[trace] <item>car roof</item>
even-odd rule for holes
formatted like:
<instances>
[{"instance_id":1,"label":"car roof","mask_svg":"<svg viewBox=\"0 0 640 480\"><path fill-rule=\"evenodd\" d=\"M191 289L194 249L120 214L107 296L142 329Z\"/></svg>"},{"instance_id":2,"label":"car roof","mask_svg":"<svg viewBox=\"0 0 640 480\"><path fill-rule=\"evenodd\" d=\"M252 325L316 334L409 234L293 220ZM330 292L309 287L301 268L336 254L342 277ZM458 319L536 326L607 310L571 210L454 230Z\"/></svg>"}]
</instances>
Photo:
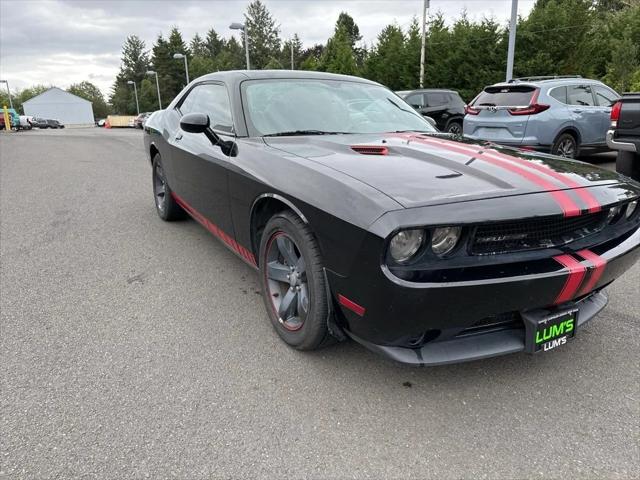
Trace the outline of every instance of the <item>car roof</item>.
<instances>
[{"instance_id":1,"label":"car roof","mask_svg":"<svg viewBox=\"0 0 640 480\"><path fill-rule=\"evenodd\" d=\"M505 87L519 85L537 87L562 85L577 84L575 83L586 84L594 84L603 85L603 83L598 80L585 78L577 76L573 76L569 77L546 78L542 77L538 78L534 77L523 78L521 79L517 78L507 82L500 82L487 87Z\"/></svg>"},{"instance_id":2,"label":"car roof","mask_svg":"<svg viewBox=\"0 0 640 480\"><path fill-rule=\"evenodd\" d=\"M395 93L407 93L405 94L421 93L438 92L453 93L458 94L458 92L454 90L450 89L440 88L425 88L421 89L409 90L398 91Z\"/></svg>"},{"instance_id":3,"label":"car roof","mask_svg":"<svg viewBox=\"0 0 640 480\"><path fill-rule=\"evenodd\" d=\"M198 78L197 81L218 80L228 82L240 82L246 80L277 79L317 79L334 80L355 81L375 85L381 84L360 77L323 72L296 70L233 70L227 71L211 73Z\"/></svg>"}]
</instances>

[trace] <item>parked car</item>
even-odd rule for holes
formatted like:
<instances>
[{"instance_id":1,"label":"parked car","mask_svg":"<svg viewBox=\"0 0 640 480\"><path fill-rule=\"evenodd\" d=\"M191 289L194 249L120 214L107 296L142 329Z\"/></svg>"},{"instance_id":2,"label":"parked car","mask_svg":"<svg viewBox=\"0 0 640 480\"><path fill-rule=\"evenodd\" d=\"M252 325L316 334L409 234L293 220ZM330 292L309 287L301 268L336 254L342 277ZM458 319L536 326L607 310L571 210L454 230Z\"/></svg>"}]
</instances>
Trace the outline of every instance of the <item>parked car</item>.
<instances>
[{"instance_id":1,"label":"parked car","mask_svg":"<svg viewBox=\"0 0 640 480\"><path fill-rule=\"evenodd\" d=\"M633 265L640 255L640 184L597 166L441 134L396 94L373 81L319 72L254 70L218 72L197 78L163 110L148 118L143 143L151 167L156 211L162 220L173 221L188 213L259 273L262 295L270 322L286 344L301 350L316 349L334 338L350 337L371 349L404 363L428 365L472 360L519 351L543 352L563 345L608 303L603 289Z\"/></svg>"},{"instance_id":2,"label":"parked car","mask_svg":"<svg viewBox=\"0 0 640 480\"><path fill-rule=\"evenodd\" d=\"M440 89L420 89L422 90L401 91L395 92L402 98L424 116L428 116L434 120L438 129L441 131L454 134L461 134L465 110L465 104L458 92L452 90Z\"/></svg>"},{"instance_id":3,"label":"parked car","mask_svg":"<svg viewBox=\"0 0 640 480\"><path fill-rule=\"evenodd\" d=\"M20 129L23 130L30 130L32 129L32 125L31 121L33 117L21 115L23 116L19 116L20 125Z\"/></svg>"},{"instance_id":4,"label":"parked car","mask_svg":"<svg viewBox=\"0 0 640 480\"><path fill-rule=\"evenodd\" d=\"M32 117L31 124L32 122L32 126L41 129L45 129L50 128L49 124L46 119L39 117Z\"/></svg>"},{"instance_id":5,"label":"parked car","mask_svg":"<svg viewBox=\"0 0 640 480\"><path fill-rule=\"evenodd\" d=\"M487 87L467 106L464 121L464 133L471 138L547 152L564 157L576 158L582 149L607 149L605 136L609 123L611 108L620 96L615 91L599 81L572 76L568 77L533 77L517 79L507 83L500 83Z\"/></svg>"},{"instance_id":6,"label":"parked car","mask_svg":"<svg viewBox=\"0 0 640 480\"><path fill-rule=\"evenodd\" d=\"M106 122L106 119L102 118L95 121L95 125L98 127L104 127Z\"/></svg>"},{"instance_id":7,"label":"parked car","mask_svg":"<svg viewBox=\"0 0 640 480\"><path fill-rule=\"evenodd\" d=\"M611 113L611 126L607 133L607 144L613 150L617 150L616 170L621 173L636 180L640 180L640 92L624 94L613 107Z\"/></svg>"},{"instance_id":8,"label":"parked car","mask_svg":"<svg viewBox=\"0 0 640 480\"><path fill-rule=\"evenodd\" d=\"M142 129L144 128L144 124L146 120L151 114L153 112L145 112L143 113L142 113L136 117L134 122L136 128Z\"/></svg>"},{"instance_id":9,"label":"parked car","mask_svg":"<svg viewBox=\"0 0 640 480\"><path fill-rule=\"evenodd\" d=\"M64 128L64 125L57 120L49 119L47 119L46 122L48 126L48 128L56 129L60 129Z\"/></svg>"}]
</instances>

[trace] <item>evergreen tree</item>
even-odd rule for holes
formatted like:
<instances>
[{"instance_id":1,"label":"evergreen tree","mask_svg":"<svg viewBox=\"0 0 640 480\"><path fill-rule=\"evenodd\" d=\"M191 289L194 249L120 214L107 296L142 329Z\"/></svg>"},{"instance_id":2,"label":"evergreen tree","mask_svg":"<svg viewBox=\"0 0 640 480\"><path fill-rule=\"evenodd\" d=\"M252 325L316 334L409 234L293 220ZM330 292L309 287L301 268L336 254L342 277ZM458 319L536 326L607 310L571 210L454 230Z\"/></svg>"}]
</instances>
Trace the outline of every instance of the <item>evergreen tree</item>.
<instances>
[{"instance_id":1,"label":"evergreen tree","mask_svg":"<svg viewBox=\"0 0 640 480\"><path fill-rule=\"evenodd\" d=\"M142 80L142 81L138 88L139 102L141 112L150 112L158 110L159 106L158 103L157 90L154 77L149 77Z\"/></svg>"},{"instance_id":2,"label":"evergreen tree","mask_svg":"<svg viewBox=\"0 0 640 480\"><path fill-rule=\"evenodd\" d=\"M356 45L362 38L360 34L359 28L352 17L346 12L341 12L336 23L336 31L342 28L346 33L350 43L352 49L355 49Z\"/></svg>"},{"instance_id":3,"label":"evergreen tree","mask_svg":"<svg viewBox=\"0 0 640 480\"><path fill-rule=\"evenodd\" d=\"M293 39L283 42L282 49L280 57L280 64L286 69L291 69L291 51L293 45L293 62L294 60L293 69L299 69L302 62L302 43L300 39L297 34L294 34Z\"/></svg>"},{"instance_id":4,"label":"evergreen tree","mask_svg":"<svg viewBox=\"0 0 640 480\"><path fill-rule=\"evenodd\" d=\"M588 74L580 60L583 45L587 44L587 34L594 18L591 0L546 0L537 2L526 19L521 19L517 27L516 46L516 55L514 65L515 76L578 74Z\"/></svg>"},{"instance_id":5,"label":"evergreen tree","mask_svg":"<svg viewBox=\"0 0 640 480\"><path fill-rule=\"evenodd\" d=\"M179 30L175 27L171 29L168 39L166 39L160 34L152 48L152 59L153 70L157 72L160 87L163 106L169 104L173 99L186 85L186 78L184 64L183 60L174 59L173 55L177 53L186 54L189 61L191 54Z\"/></svg>"},{"instance_id":6,"label":"evergreen tree","mask_svg":"<svg viewBox=\"0 0 640 480\"><path fill-rule=\"evenodd\" d=\"M405 80L407 79L408 63L407 53L405 47L405 38L400 28L396 25L387 25L378 36L377 43L367 59L365 66L365 72L367 77L380 83L393 90L399 90L407 87Z\"/></svg>"},{"instance_id":7,"label":"evergreen tree","mask_svg":"<svg viewBox=\"0 0 640 480\"><path fill-rule=\"evenodd\" d=\"M610 61L607 65L607 73L604 78L604 81L619 92L629 91L635 76L640 68L640 64L638 60L639 50L638 45L633 43L629 34L625 31L626 34L620 41L616 43L612 52Z\"/></svg>"},{"instance_id":8,"label":"evergreen tree","mask_svg":"<svg viewBox=\"0 0 640 480\"><path fill-rule=\"evenodd\" d=\"M405 60L406 64L402 73L403 77L402 80L403 88L412 89L419 87L420 60L421 50L421 32L418 20L414 15L410 24L406 35L405 54Z\"/></svg>"},{"instance_id":9,"label":"evergreen tree","mask_svg":"<svg viewBox=\"0 0 640 480\"><path fill-rule=\"evenodd\" d=\"M124 114L132 114L136 112L135 98L133 89L127 82L131 80L138 85L146 77L146 72L149 68L149 60L144 41L134 35L130 35L125 41L123 46L120 70L116 77L109 100L110 105L115 113Z\"/></svg>"},{"instance_id":10,"label":"evergreen tree","mask_svg":"<svg viewBox=\"0 0 640 480\"><path fill-rule=\"evenodd\" d=\"M197 32L193 38L190 44L190 50L193 57L207 57L208 55L207 46Z\"/></svg>"},{"instance_id":11,"label":"evergreen tree","mask_svg":"<svg viewBox=\"0 0 640 480\"><path fill-rule=\"evenodd\" d=\"M246 20L245 22L249 37L249 47L251 66L252 69L263 69L273 58L278 59L280 52L280 47L279 28L264 4L259 0L254 0L248 7L245 16ZM243 34L243 49L245 40Z\"/></svg>"},{"instance_id":12,"label":"evergreen tree","mask_svg":"<svg viewBox=\"0 0 640 480\"><path fill-rule=\"evenodd\" d=\"M323 44L317 44L312 47L306 49L301 52L300 69L305 70L317 70L322 56L325 48Z\"/></svg>"},{"instance_id":13,"label":"evergreen tree","mask_svg":"<svg viewBox=\"0 0 640 480\"><path fill-rule=\"evenodd\" d=\"M221 71L228 70L246 69L245 53L244 48L239 44L233 36L227 41L225 41L220 53L216 57L216 68Z\"/></svg>"},{"instance_id":14,"label":"evergreen tree","mask_svg":"<svg viewBox=\"0 0 640 480\"><path fill-rule=\"evenodd\" d=\"M214 59L220 54L225 46L224 40L219 38L218 34L216 33L214 29L210 29L207 33L205 44L206 51L209 58Z\"/></svg>"},{"instance_id":15,"label":"evergreen tree","mask_svg":"<svg viewBox=\"0 0 640 480\"><path fill-rule=\"evenodd\" d=\"M350 75L357 75L359 70L355 54L353 48L353 32L348 23L343 18L347 18L341 15L343 20L336 23L334 34L328 41L317 66L317 70Z\"/></svg>"}]
</instances>

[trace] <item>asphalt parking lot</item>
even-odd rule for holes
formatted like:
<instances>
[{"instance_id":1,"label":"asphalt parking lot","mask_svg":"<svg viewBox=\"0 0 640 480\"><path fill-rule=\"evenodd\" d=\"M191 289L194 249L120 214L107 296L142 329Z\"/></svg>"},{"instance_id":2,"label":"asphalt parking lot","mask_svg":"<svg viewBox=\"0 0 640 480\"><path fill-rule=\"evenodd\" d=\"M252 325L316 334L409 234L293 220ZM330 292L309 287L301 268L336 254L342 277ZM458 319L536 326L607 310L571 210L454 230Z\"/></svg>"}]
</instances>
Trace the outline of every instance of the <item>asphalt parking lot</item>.
<instances>
[{"instance_id":1,"label":"asphalt parking lot","mask_svg":"<svg viewBox=\"0 0 640 480\"><path fill-rule=\"evenodd\" d=\"M350 342L313 353L301 353L287 347L272 330L265 313L255 273L192 220L167 225L154 212L149 169L144 153L140 131L93 129L0 134L1 333L0 337L1 471L8 478L166 478L406 478L411 477L464 478L637 478L640 471L640 264L609 288L610 306L564 348L539 356L514 355L466 364L424 369L407 368L379 357ZM611 169L611 154L595 159Z\"/></svg>"}]
</instances>

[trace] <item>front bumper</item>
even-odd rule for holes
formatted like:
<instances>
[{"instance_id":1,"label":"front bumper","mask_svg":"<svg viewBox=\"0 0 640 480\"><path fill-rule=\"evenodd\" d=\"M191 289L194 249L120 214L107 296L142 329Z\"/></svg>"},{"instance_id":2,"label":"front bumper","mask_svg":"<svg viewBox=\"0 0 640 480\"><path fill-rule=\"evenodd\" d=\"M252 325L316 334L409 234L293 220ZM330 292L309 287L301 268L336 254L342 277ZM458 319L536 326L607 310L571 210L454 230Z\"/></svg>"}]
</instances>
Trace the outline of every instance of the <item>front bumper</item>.
<instances>
[{"instance_id":1,"label":"front bumper","mask_svg":"<svg viewBox=\"0 0 640 480\"><path fill-rule=\"evenodd\" d=\"M401 362L419 365L433 365L474 360L523 350L525 345L522 313L542 309L566 308L574 305L580 309L579 322L584 323L594 317L606 304L606 297L602 289L619 277L640 258L640 229L637 228L620 237L587 248L603 262L599 265L570 252L585 272L573 294L559 302L560 295L572 275L571 271L551 259L550 251L550 267L543 271L525 264L518 272L478 279L421 283L402 280L376 262L367 261L365 253L354 263L360 266L347 278L328 271L328 278L332 292L343 297L336 300L339 319L345 333L368 348ZM357 311L350 307L345 298L362 308ZM365 252L379 247L372 244L363 248Z\"/></svg>"},{"instance_id":2,"label":"front bumper","mask_svg":"<svg viewBox=\"0 0 640 480\"><path fill-rule=\"evenodd\" d=\"M525 347L525 328L523 323L521 327L502 328L475 334L464 335L443 341L428 343L418 348L411 348L379 345L368 342L350 333L347 334L359 343L371 350L401 363L419 366L433 366L470 361L524 351ZM607 304L608 298L604 292L599 291L593 293L579 301L564 306L578 308L578 327L584 325L598 314ZM552 314L555 309L548 309L545 313Z\"/></svg>"},{"instance_id":3,"label":"front bumper","mask_svg":"<svg viewBox=\"0 0 640 480\"><path fill-rule=\"evenodd\" d=\"M637 152L638 150L635 143L622 141L614 138L615 130L608 130L606 134L606 142L609 148L616 150L633 152Z\"/></svg>"}]
</instances>

